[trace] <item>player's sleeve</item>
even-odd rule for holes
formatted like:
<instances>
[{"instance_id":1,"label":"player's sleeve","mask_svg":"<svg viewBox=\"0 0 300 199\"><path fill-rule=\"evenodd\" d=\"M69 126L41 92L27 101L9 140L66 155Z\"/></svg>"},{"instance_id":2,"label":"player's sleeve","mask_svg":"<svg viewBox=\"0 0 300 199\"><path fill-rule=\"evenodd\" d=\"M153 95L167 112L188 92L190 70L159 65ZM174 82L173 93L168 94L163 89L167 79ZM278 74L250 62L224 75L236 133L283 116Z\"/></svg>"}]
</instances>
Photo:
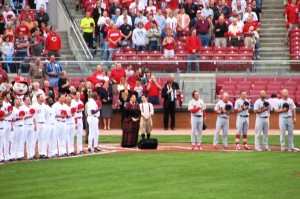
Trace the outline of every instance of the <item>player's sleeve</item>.
<instances>
[{"instance_id":1,"label":"player's sleeve","mask_svg":"<svg viewBox=\"0 0 300 199\"><path fill-rule=\"evenodd\" d=\"M192 101L190 101L188 107L188 111L189 111L194 108L192 106Z\"/></svg>"},{"instance_id":2,"label":"player's sleeve","mask_svg":"<svg viewBox=\"0 0 300 199\"><path fill-rule=\"evenodd\" d=\"M292 107L293 110L296 109L296 106L293 100L291 98L292 105L293 109Z\"/></svg>"},{"instance_id":3,"label":"player's sleeve","mask_svg":"<svg viewBox=\"0 0 300 199\"><path fill-rule=\"evenodd\" d=\"M257 100L254 104L254 110L258 110L259 109L258 102Z\"/></svg>"},{"instance_id":4,"label":"player's sleeve","mask_svg":"<svg viewBox=\"0 0 300 199\"><path fill-rule=\"evenodd\" d=\"M281 109L282 105L281 99L280 101L279 99L277 106L276 105L275 110L277 110Z\"/></svg>"},{"instance_id":5,"label":"player's sleeve","mask_svg":"<svg viewBox=\"0 0 300 199\"><path fill-rule=\"evenodd\" d=\"M219 103L217 103L214 108L214 112L218 114L217 110L218 112L220 108L220 107Z\"/></svg>"},{"instance_id":6,"label":"player's sleeve","mask_svg":"<svg viewBox=\"0 0 300 199\"><path fill-rule=\"evenodd\" d=\"M236 110L240 108L240 105L238 104L240 104L238 99L235 103L234 109Z\"/></svg>"}]
</instances>

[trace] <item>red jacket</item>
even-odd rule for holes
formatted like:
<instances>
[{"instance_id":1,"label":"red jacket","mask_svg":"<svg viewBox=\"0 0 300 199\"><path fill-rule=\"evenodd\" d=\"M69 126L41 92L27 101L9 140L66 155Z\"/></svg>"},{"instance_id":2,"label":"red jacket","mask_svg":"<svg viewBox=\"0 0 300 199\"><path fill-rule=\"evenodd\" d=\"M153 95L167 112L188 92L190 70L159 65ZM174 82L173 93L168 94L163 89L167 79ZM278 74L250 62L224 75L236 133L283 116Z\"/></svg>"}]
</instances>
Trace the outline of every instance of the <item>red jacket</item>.
<instances>
[{"instance_id":1,"label":"red jacket","mask_svg":"<svg viewBox=\"0 0 300 199\"><path fill-rule=\"evenodd\" d=\"M188 54L194 54L193 51L195 48L197 53L198 52L201 51L201 41L199 37L197 36L189 36L186 41L187 50Z\"/></svg>"},{"instance_id":2,"label":"red jacket","mask_svg":"<svg viewBox=\"0 0 300 199\"><path fill-rule=\"evenodd\" d=\"M22 19L28 19L28 18L30 15L33 21L35 20L34 15L32 11L30 11L27 13L24 11L23 10L20 14L18 21L19 19L20 23Z\"/></svg>"},{"instance_id":3,"label":"red jacket","mask_svg":"<svg viewBox=\"0 0 300 199\"><path fill-rule=\"evenodd\" d=\"M61 41L61 39L59 35L55 33L56 34L50 33L49 33L46 39L46 49L49 51L55 51L60 50L62 46Z\"/></svg>"}]
</instances>

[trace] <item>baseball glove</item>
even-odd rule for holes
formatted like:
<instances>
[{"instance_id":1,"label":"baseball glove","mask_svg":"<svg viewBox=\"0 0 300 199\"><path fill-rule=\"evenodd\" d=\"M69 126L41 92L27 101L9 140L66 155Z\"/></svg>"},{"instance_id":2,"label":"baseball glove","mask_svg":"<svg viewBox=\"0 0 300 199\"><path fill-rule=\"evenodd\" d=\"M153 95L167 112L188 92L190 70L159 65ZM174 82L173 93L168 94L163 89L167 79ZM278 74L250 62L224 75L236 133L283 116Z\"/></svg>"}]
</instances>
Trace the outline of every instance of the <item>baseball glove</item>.
<instances>
[{"instance_id":1,"label":"baseball glove","mask_svg":"<svg viewBox=\"0 0 300 199\"><path fill-rule=\"evenodd\" d=\"M226 112L227 111L230 111L232 107L230 104L227 104L225 107Z\"/></svg>"},{"instance_id":2,"label":"baseball glove","mask_svg":"<svg viewBox=\"0 0 300 199\"><path fill-rule=\"evenodd\" d=\"M284 103L282 107L285 108L289 109L289 104L288 103Z\"/></svg>"},{"instance_id":3,"label":"baseball glove","mask_svg":"<svg viewBox=\"0 0 300 199\"><path fill-rule=\"evenodd\" d=\"M207 127L205 123L203 121L203 129L204 131Z\"/></svg>"},{"instance_id":4,"label":"baseball glove","mask_svg":"<svg viewBox=\"0 0 300 199\"><path fill-rule=\"evenodd\" d=\"M266 101L262 104L266 107L270 106L269 105L269 102Z\"/></svg>"},{"instance_id":5,"label":"baseball glove","mask_svg":"<svg viewBox=\"0 0 300 199\"><path fill-rule=\"evenodd\" d=\"M245 106L249 106L249 102L248 101L244 101L243 105Z\"/></svg>"}]
</instances>

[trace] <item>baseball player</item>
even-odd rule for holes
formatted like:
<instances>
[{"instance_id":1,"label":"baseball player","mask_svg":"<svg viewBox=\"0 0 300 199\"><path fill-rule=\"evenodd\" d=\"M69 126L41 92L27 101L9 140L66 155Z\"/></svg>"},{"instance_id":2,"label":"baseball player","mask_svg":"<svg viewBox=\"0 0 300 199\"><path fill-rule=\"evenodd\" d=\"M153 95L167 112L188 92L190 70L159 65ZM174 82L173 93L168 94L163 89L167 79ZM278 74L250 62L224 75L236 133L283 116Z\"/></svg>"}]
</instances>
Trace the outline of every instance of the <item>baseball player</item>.
<instances>
[{"instance_id":1,"label":"baseball player","mask_svg":"<svg viewBox=\"0 0 300 199\"><path fill-rule=\"evenodd\" d=\"M269 149L268 144L268 137L269 123L269 119L271 108L271 106L266 98L266 94L264 90L261 90L260 93L260 97L254 104L254 113L256 114L255 131L255 150L259 152L263 150L261 148L260 145L260 136L262 130L263 132L263 149L265 151L269 151L272 149Z\"/></svg>"},{"instance_id":2,"label":"baseball player","mask_svg":"<svg viewBox=\"0 0 300 199\"><path fill-rule=\"evenodd\" d=\"M65 123L66 119L66 105L64 104L65 100L65 95L61 94L63 95L60 95L58 100L53 106L54 111L56 120L57 128L55 128L56 134L58 137L58 143L59 155L60 157L64 157L67 155L66 150L66 143L67 139L66 134L66 127Z\"/></svg>"},{"instance_id":3,"label":"baseball player","mask_svg":"<svg viewBox=\"0 0 300 199\"><path fill-rule=\"evenodd\" d=\"M296 107L292 99L288 97L288 90L284 88L281 92L281 98L278 103L278 107L275 110L275 112L279 113L279 119L280 137L281 151L285 151L285 132L288 131L288 151L291 152L298 152L300 148L295 148L294 146L293 139L293 135L294 125L296 122Z\"/></svg>"},{"instance_id":4,"label":"baseball player","mask_svg":"<svg viewBox=\"0 0 300 199\"><path fill-rule=\"evenodd\" d=\"M197 91L193 91L192 95L193 99L189 101L188 110L190 111L191 115L191 127L192 129L191 136L192 150L194 150L196 146L195 145L195 136L197 130L197 147L199 150L203 150L203 148L201 144L202 139L203 123L206 118L206 114L205 112L206 106L203 101L199 97L199 92Z\"/></svg>"},{"instance_id":5,"label":"baseball player","mask_svg":"<svg viewBox=\"0 0 300 199\"><path fill-rule=\"evenodd\" d=\"M75 122L77 126L76 130L77 138L77 153L81 154L85 153L83 151L82 145L82 141L83 125L83 118L82 120L83 115L82 112L84 108L83 102L80 99L80 92L76 92L76 93L73 100L72 98L71 105L72 107L76 107L77 109L76 113L75 114Z\"/></svg>"},{"instance_id":6,"label":"baseball player","mask_svg":"<svg viewBox=\"0 0 300 199\"><path fill-rule=\"evenodd\" d=\"M46 105L47 103L46 110L45 121L45 125L47 130L47 134L49 143L48 156L50 158L59 156L58 155L58 144L57 146L58 140L57 131L54 129L56 128L55 123L56 125L55 114L54 110L52 107L53 103L54 103L52 98L50 97L49 96L46 100Z\"/></svg>"},{"instance_id":7,"label":"baseball player","mask_svg":"<svg viewBox=\"0 0 300 199\"><path fill-rule=\"evenodd\" d=\"M47 139L48 137L46 133L48 133L45 128L45 120L46 110L46 106L44 102L45 98L43 94L38 94L37 97L37 102L33 104L32 108L35 110L35 114L34 114L36 130L36 135L38 142L38 147L39 157L42 158L48 158L47 153L47 147L48 141Z\"/></svg>"},{"instance_id":8,"label":"baseball player","mask_svg":"<svg viewBox=\"0 0 300 199\"><path fill-rule=\"evenodd\" d=\"M31 106L30 108L31 101L29 96L24 96L23 101L23 105L19 108L25 112L24 121L24 129L23 133L22 133L24 137L23 140L24 143L21 145L24 145L26 141L26 143L27 159L31 160L35 159L34 154L35 156L35 132L37 129L37 128L34 122L34 112L31 111L35 109L31 109Z\"/></svg>"},{"instance_id":9,"label":"baseball player","mask_svg":"<svg viewBox=\"0 0 300 199\"><path fill-rule=\"evenodd\" d=\"M249 126L249 102L250 101L246 100L247 95L245 90L241 90L240 93L240 98L236 100L235 104L234 109L237 114L236 125L237 130L236 137L236 150L240 150L241 149L240 144L240 135L243 134L243 145L245 150L250 150L250 148L247 144L247 134Z\"/></svg>"},{"instance_id":10,"label":"baseball player","mask_svg":"<svg viewBox=\"0 0 300 199\"><path fill-rule=\"evenodd\" d=\"M140 131L139 129L142 139L145 139L145 132L147 135L147 139L150 139L150 137L152 129L153 124L152 123L152 118L150 118L154 115L154 111L153 106L150 102L149 104L147 97L144 95L141 96L142 102L139 106L140 106L141 114L140 127Z\"/></svg>"},{"instance_id":11,"label":"baseball player","mask_svg":"<svg viewBox=\"0 0 300 199\"><path fill-rule=\"evenodd\" d=\"M12 114L13 130L13 136L11 142L11 157L12 159L23 160L24 158L24 143L22 139L22 135L24 132L23 127L24 121L23 121L25 113L24 111L20 110L20 106L21 100L19 99L15 99L14 101L14 105Z\"/></svg>"},{"instance_id":12,"label":"baseball player","mask_svg":"<svg viewBox=\"0 0 300 199\"><path fill-rule=\"evenodd\" d=\"M97 98L97 93L93 92L90 97L88 104L87 114L88 114L87 120L89 124L89 130L88 147L88 151L92 153L101 151L98 147L99 131L98 126L100 114L100 109L97 104L96 102ZM94 150L93 147L93 140L94 142Z\"/></svg>"},{"instance_id":13,"label":"baseball player","mask_svg":"<svg viewBox=\"0 0 300 199\"><path fill-rule=\"evenodd\" d=\"M74 152L74 141L75 125L75 115L76 109L75 107L71 107L71 97L67 96L65 101L66 103L66 110L67 114L66 119L66 133L68 145L68 155L71 156L75 155Z\"/></svg>"},{"instance_id":14,"label":"baseball player","mask_svg":"<svg viewBox=\"0 0 300 199\"><path fill-rule=\"evenodd\" d=\"M5 91L3 92L2 93L3 101L3 105L1 108L1 110L5 112L4 118L3 121L3 125L4 147L3 152L4 150L4 160L6 161L11 160L9 151L10 141L10 137L12 133L12 122L11 117L12 111L12 107L9 101L10 101L11 97L9 92Z\"/></svg>"},{"instance_id":15,"label":"baseball player","mask_svg":"<svg viewBox=\"0 0 300 199\"><path fill-rule=\"evenodd\" d=\"M3 121L5 113L4 111L0 110L0 162L7 162L4 159L4 150L3 152L4 146L4 138L3 125ZM3 101L1 97L0 99L0 109L1 109L3 105Z\"/></svg>"},{"instance_id":16,"label":"baseball player","mask_svg":"<svg viewBox=\"0 0 300 199\"><path fill-rule=\"evenodd\" d=\"M227 144L227 137L229 125L229 121L230 115L234 110L232 103L229 101L228 100L228 93L224 92L226 93L223 93L223 97L215 106L214 110L217 115L218 115L216 123L216 130L214 135L213 146L214 150L218 150L217 145L218 145L218 141L219 133L222 128L223 132L223 150L229 150L229 148Z\"/></svg>"}]
</instances>

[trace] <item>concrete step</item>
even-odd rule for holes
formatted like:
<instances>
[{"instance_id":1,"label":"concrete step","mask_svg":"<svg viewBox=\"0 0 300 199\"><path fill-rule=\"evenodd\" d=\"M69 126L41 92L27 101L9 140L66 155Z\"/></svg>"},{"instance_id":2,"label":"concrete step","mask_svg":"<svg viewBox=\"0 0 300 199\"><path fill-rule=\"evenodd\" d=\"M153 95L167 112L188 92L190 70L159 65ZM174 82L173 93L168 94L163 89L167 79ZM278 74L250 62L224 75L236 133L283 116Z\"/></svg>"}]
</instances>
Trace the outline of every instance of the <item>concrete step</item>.
<instances>
[{"instance_id":1,"label":"concrete step","mask_svg":"<svg viewBox=\"0 0 300 199\"><path fill-rule=\"evenodd\" d=\"M260 41L260 46L263 47L274 48L275 49L283 47L285 47L287 46L283 43L261 43Z\"/></svg>"},{"instance_id":2,"label":"concrete step","mask_svg":"<svg viewBox=\"0 0 300 199\"><path fill-rule=\"evenodd\" d=\"M275 4L269 4L269 2L267 3L263 3L263 11L268 10L275 10L273 9L278 10L276 9L280 10L278 9L283 10L284 10L284 6L282 4L278 3L277 5Z\"/></svg>"},{"instance_id":3,"label":"concrete step","mask_svg":"<svg viewBox=\"0 0 300 199\"><path fill-rule=\"evenodd\" d=\"M265 38L260 38L260 40L259 40L261 44L264 43L284 43L285 42L285 38L273 38L267 37L269 38L263 37Z\"/></svg>"},{"instance_id":4,"label":"concrete step","mask_svg":"<svg viewBox=\"0 0 300 199\"><path fill-rule=\"evenodd\" d=\"M285 38L286 34L284 33L276 33L276 34L268 32L263 32L265 33L260 32L259 35L260 39L262 40L264 38L268 38L273 37L271 38L278 39Z\"/></svg>"},{"instance_id":5,"label":"concrete step","mask_svg":"<svg viewBox=\"0 0 300 199\"><path fill-rule=\"evenodd\" d=\"M264 18L261 23L262 23L263 26L266 25L270 24L275 25L280 24L281 25L285 25L285 19L284 18L270 19Z\"/></svg>"},{"instance_id":6,"label":"concrete step","mask_svg":"<svg viewBox=\"0 0 300 199\"><path fill-rule=\"evenodd\" d=\"M282 23L278 24L266 24L262 23L261 27L264 28L285 28L285 24L280 24Z\"/></svg>"}]
</instances>

